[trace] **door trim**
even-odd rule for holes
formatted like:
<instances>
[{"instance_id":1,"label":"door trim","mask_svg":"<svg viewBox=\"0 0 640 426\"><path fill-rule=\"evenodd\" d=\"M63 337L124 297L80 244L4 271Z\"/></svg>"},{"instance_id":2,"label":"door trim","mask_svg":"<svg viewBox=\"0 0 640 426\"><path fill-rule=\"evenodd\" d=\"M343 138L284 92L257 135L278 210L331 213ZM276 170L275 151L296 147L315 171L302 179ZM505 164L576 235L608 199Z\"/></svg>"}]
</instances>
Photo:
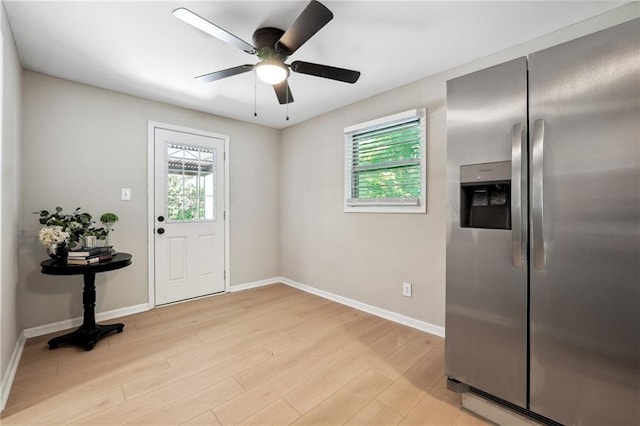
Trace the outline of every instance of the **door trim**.
<instances>
[{"instance_id":1,"label":"door trim","mask_svg":"<svg viewBox=\"0 0 640 426\"><path fill-rule=\"evenodd\" d=\"M147 169L148 173L147 180L148 209L147 220L148 262L148 302L150 310L156 306L155 295L155 235L154 231L155 219L154 215L155 203L155 187L154 183L155 167L154 157L155 153L155 129L157 128L208 137L218 138L224 140L224 155L223 159L224 167L224 210L225 214L224 219L224 265L225 273L224 280L225 288L224 293L230 292L230 238L229 219L230 215L229 192L229 136L187 127L148 120L148 151L147 156L148 164Z\"/></svg>"}]
</instances>

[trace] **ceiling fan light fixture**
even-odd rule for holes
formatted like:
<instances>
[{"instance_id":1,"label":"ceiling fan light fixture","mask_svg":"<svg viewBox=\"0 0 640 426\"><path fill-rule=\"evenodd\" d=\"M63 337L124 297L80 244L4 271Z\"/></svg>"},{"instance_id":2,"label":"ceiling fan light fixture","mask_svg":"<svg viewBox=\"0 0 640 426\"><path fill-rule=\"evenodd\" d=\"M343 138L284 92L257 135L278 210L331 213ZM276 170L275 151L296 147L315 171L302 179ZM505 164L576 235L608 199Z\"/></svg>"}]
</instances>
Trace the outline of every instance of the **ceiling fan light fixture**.
<instances>
[{"instance_id":1,"label":"ceiling fan light fixture","mask_svg":"<svg viewBox=\"0 0 640 426\"><path fill-rule=\"evenodd\" d=\"M272 59L268 59L261 62L255 66L255 71L258 77L264 82L271 85L280 83L287 79L290 73L288 68L280 61Z\"/></svg>"}]
</instances>

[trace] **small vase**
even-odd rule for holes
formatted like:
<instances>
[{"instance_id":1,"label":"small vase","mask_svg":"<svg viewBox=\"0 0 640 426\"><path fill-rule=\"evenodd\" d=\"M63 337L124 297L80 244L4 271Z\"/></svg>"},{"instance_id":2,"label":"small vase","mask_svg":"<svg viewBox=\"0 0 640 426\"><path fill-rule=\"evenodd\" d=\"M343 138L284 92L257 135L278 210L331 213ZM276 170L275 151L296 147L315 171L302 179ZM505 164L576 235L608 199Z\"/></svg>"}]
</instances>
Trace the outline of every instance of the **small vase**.
<instances>
[{"instance_id":1,"label":"small vase","mask_svg":"<svg viewBox=\"0 0 640 426\"><path fill-rule=\"evenodd\" d=\"M93 248L97 246L97 237L93 235L86 235L82 238L84 238L84 247L89 248Z\"/></svg>"},{"instance_id":2,"label":"small vase","mask_svg":"<svg viewBox=\"0 0 640 426\"><path fill-rule=\"evenodd\" d=\"M56 260L59 264L66 264L68 257L68 248L65 242L61 243L54 244L46 250L51 258Z\"/></svg>"},{"instance_id":3,"label":"small vase","mask_svg":"<svg viewBox=\"0 0 640 426\"><path fill-rule=\"evenodd\" d=\"M111 233L113 229L113 223L105 223L106 232L107 232L105 240L105 246L108 247L113 247L113 241L111 235Z\"/></svg>"}]
</instances>

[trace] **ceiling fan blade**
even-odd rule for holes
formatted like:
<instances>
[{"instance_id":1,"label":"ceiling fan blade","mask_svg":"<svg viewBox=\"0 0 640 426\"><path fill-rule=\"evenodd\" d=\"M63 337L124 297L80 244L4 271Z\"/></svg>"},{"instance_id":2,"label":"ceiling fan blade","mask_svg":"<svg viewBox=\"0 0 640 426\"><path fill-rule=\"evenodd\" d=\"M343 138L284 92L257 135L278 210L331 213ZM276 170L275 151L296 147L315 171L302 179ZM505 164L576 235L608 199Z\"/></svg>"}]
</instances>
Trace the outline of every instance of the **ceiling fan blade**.
<instances>
[{"instance_id":1,"label":"ceiling fan blade","mask_svg":"<svg viewBox=\"0 0 640 426\"><path fill-rule=\"evenodd\" d=\"M277 49L283 51L288 56L292 54L307 41L325 25L333 19L333 14L329 9L317 1L312 0L289 28L282 36L276 45Z\"/></svg>"},{"instance_id":2,"label":"ceiling fan blade","mask_svg":"<svg viewBox=\"0 0 640 426\"><path fill-rule=\"evenodd\" d=\"M177 8L172 13L175 17L192 26L206 33L215 37L224 42L240 49L250 54L255 54L256 50L253 46L221 28L203 18L191 11L185 8Z\"/></svg>"},{"instance_id":3,"label":"ceiling fan blade","mask_svg":"<svg viewBox=\"0 0 640 426\"><path fill-rule=\"evenodd\" d=\"M354 83L360 78L360 72L352 70L313 63L300 61L294 61L289 68L295 72L339 81L349 83Z\"/></svg>"},{"instance_id":4,"label":"ceiling fan blade","mask_svg":"<svg viewBox=\"0 0 640 426\"><path fill-rule=\"evenodd\" d=\"M233 76L239 74L247 72L253 70L254 65L246 64L239 66L235 67L210 73L195 77L197 79L203 82L210 82Z\"/></svg>"},{"instance_id":5,"label":"ceiling fan blade","mask_svg":"<svg viewBox=\"0 0 640 426\"><path fill-rule=\"evenodd\" d=\"M284 82L272 85L278 98L279 104L285 104L294 102L293 96L289 86L287 80L282 81Z\"/></svg>"}]
</instances>

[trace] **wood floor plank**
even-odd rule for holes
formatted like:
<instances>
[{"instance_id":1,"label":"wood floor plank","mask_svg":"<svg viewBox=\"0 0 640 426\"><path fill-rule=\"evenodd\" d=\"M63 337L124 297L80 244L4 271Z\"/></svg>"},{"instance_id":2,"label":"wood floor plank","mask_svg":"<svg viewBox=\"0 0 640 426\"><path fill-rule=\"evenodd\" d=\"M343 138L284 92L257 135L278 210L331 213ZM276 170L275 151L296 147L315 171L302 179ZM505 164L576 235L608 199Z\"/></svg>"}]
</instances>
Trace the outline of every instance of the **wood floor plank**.
<instances>
[{"instance_id":1,"label":"wood floor plank","mask_svg":"<svg viewBox=\"0 0 640 426\"><path fill-rule=\"evenodd\" d=\"M165 386L169 386L178 381L195 374L220 374L220 380L233 376L234 373L244 370L256 364L271 358L271 354L261 348L256 348L248 351L234 354L236 355L228 359L212 358L204 362L200 362L194 365L188 365L170 368L163 371L139 377L129 381L124 381L122 386L125 397L129 400L154 390Z\"/></svg>"},{"instance_id":2,"label":"wood floor plank","mask_svg":"<svg viewBox=\"0 0 640 426\"><path fill-rule=\"evenodd\" d=\"M209 314L186 313L176 319L164 320L157 316L142 320L128 327L127 332L118 339L109 339L109 345L113 348L143 339L151 339L157 336L165 335L168 331L173 330L180 332L179 330L189 327L191 329L195 327L201 328L224 327L228 322L225 318L213 316Z\"/></svg>"},{"instance_id":3,"label":"wood floor plank","mask_svg":"<svg viewBox=\"0 0 640 426\"><path fill-rule=\"evenodd\" d=\"M456 407L461 406L462 398L461 394L447 390L447 377L443 375L437 382L429 391L428 393L441 401L446 402L450 405Z\"/></svg>"},{"instance_id":4,"label":"wood floor plank","mask_svg":"<svg viewBox=\"0 0 640 426\"><path fill-rule=\"evenodd\" d=\"M50 350L46 342L55 337L63 335L75 329L68 329L35 338L36 342L31 343L29 338L23 352L24 365L21 360L21 365L31 368L35 365L41 366L49 364L55 364L68 358L68 353L79 354L85 354L85 358L100 358L101 354L110 349L108 344L97 345L90 353L84 350L85 349L72 346L61 346L55 350ZM111 335L104 339L105 342L116 335Z\"/></svg>"},{"instance_id":5,"label":"wood floor plank","mask_svg":"<svg viewBox=\"0 0 640 426\"><path fill-rule=\"evenodd\" d=\"M119 386L107 389L97 390L91 393L83 393L73 390L67 391L44 400L25 409L19 411L12 415L5 416L3 411L2 425L50 425L69 424L83 417L88 413L97 412L109 407L115 407L122 403L124 399L121 389ZM69 401L75 402L69 405Z\"/></svg>"},{"instance_id":6,"label":"wood floor plank","mask_svg":"<svg viewBox=\"0 0 640 426\"><path fill-rule=\"evenodd\" d=\"M457 419L461 411L461 396L446 389L446 377L442 377L430 391L426 394L403 420L400 424L411 425L440 424L445 425L452 425Z\"/></svg>"},{"instance_id":7,"label":"wood floor plank","mask_svg":"<svg viewBox=\"0 0 640 426\"><path fill-rule=\"evenodd\" d=\"M380 402L376 399L375 399L344 424L349 425L374 426L375 425L396 425L402 420L403 416L395 412L391 409Z\"/></svg>"},{"instance_id":8,"label":"wood floor plank","mask_svg":"<svg viewBox=\"0 0 640 426\"><path fill-rule=\"evenodd\" d=\"M58 375L58 362L40 365L38 364L33 364L30 366L20 365L17 370L14 378L15 382L13 389L17 389L21 383L26 383L25 384L29 383L33 380L38 380L47 381L54 380Z\"/></svg>"},{"instance_id":9,"label":"wood floor plank","mask_svg":"<svg viewBox=\"0 0 640 426\"><path fill-rule=\"evenodd\" d=\"M266 331L260 331L241 333L217 341L213 340L205 344L201 344L197 351L187 350L183 350L177 353L166 356L167 362L173 367L195 365L202 362L206 362L212 358L222 358L226 356L231 356L239 352L264 346L263 345L286 336L284 332L277 330L268 330Z\"/></svg>"},{"instance_id":10,"label":"wood floor plank","mask_svg":"<svg viewBox=\"0 0 640 426\"><path fill-rule=\"evenodd\" d=\"M265 425L286 425L290 424L300 417L300 414L283 399L277 399L277 400L237 424L238 425L254 425L258 426Z\"/></svg>"},{"instance_id":11,"label":"wood floor plank","mask_svg":"<svg viewBox=\"0 0 640 426\"><path fill-rule=\"evenodd\" d=\"M300 340L300 343L286 351L282 352L270 359L265 361L234 376L244 387L248 389L256 386L261 383L285 370L293 367L304 360L307 354L316 352L324 347L329 341L334 340L340 331L336 325L335 327L325 328L310 333L307 339ZM371 320L360 316L351 316L342 323L343 328L351 320L362 319L361 324L367 324ZM264 346L271 347L275 346L273 341Z\"/></svg>"},{"instance_id":12,"label":"wood floor plank","mask_svg":"<svg viewBox=\"0 0 640 426\"><path fill-rule=\"evenodd\" d=\"M227 370L220 368L210 368L174 381L169 385L158 388L126 401L111 408L84 418L78 423L86 425L107 424L124 424L130 419L149 414L157 410L159 400L165 405L172 404L182 399L187 395L193 394L229 378L235 372L231 367ZM241 367L243 360L239 358L236 365Z\"/></svg>"},{"instance_id":13,"label":"wood floor plank","mask_svg":"<svg viewBox=\"0 0 640 426\"><path fill-rule=\"evenodd\" d=\"M381 392L393 382L391 380L379 374L372 370L367 371L333 394L297 420L293 423L300 425L330 425L343 424L365 407Z\"/></svg>"},{"instance_id":14,"label":"wood floor plank","mask_svg":"<svg viewBox=\"0 0 640 426\"><path fill-rule=\"evenodd\" d=\"M350 343L343 339L336 339L328 345L321 352L310 354L299 364L273 377L214 409L214 413L222 424L233 424L264 408L292 388L305 381L309 375L313 375L325 370L329 365L357 351L360 347L355 343Z\"/></svg>"},{"instance_id":15,"label":"wood floor plank","mask_svg":"<svg viewBox=\"0 0 640 426\"><path fill-rule=\"evenodd\" d=\"M277 284L240 292L197 299L127 316L116 321L125 323L124 333L111 335L100 341L91 352L69 346L49 351L46 341L62 332L30 339L26 342L7 405L0 418L2 425L53 425L57 424L108 425L136 424L140 425L187 424L200 425L241 424L282 425L296 422L300 424L428 424L483 425L490 423L461 409L461 396L446 389L443 339L419 331L281 284Z\"/></svg>"},{"instance_id":16,"label":"wood floor plank","mask_svg":"<svg viewBox=\"0 0 640 426\"><path fill-rule=\"evenodd\" d=\"M363 346L362 339L367 338L371 339L383 332L383 325L388 322L369 315L365 315L351 322L343 328L353 329L348 332L337 333L319 344L304 357L301 362L273 377L224 404L214 409L214 413L222 424L231 424L242 420L257 411L267 406L289 390L303 383L315 375L327 370L331 365L361 350Z\"/></svg>"},{"instance_id":17,"label":"wood floor plank","mask_svg":"<svg viewBox=\"0 0 640 426\"><path fill-rule=\"evenodd\" d=\"M135 418L131 420L127 420L126 424L138 425L142 426L149 425L176 425L187 422L193 418L193 414L208 411L210 412L212 408L229 399L245 391L233 378L230 378L211 386L165 406L161 409Z\"/></svg>"},{"instance_id":18,"label":"wood floor plank","mask_svg":"<svg viewBox=\"0 0 640 426\"><path fill-rule=\"evenodd\" d=\"M417 335L405 344L400 346L389 354L377 365L373 367L377 372L395 381L399 377L422 357L443 340L438 337L424 333Z\"/></svg>"},{"instance_id":19,"label":"wood floor plank","mask_svg":"<svg viewBox=\"0 0 640 426\"><path fill-rule=\"evenodd\" d=\"M461 412L447 403L440 400L426 393L424 397L404 419L400 424L405 425L417 425L421 426L428 425L452 425Z\"/></svg>"},{"instance_id":20,"label":"wood floor plank","mask_svg":"<svg viewBox=\"0 0 640 426\"><path fill-rule=\"evenodd\" d=\"M315 340L310 339L291 349L290 350L266 360L235 375L234 378L246 389L252 388L277 375L282 371L293 367L300 363L304 362L305 355L317 345L322 344Z\"/></svg>"},{"instance_id":21,"label":"wood floor plank","mask_svg":"<svg viewBox=\"0 0 640 426\"><path fill-rule=\"evenodd\" d=\"M299 412L305 414L328 397L363 373L369 368L366 362L362 362L362 357L360 353L337 362L339 368L335 364L328 369L312 377L294 389L284 394L283 398Z\"/></svg>"},{"instance_id":22,"label":"wood floor plank","mask_svg":"<svg viewBox=\"0 0 640 426\"><path fill-rule=\"evenodd\" d=\"M284 395L284 399L286 400L301 413L305 413L343 386L368 369L379 363L388 354L408 341L411 337L416 336L419 332L387 322L388 332L362 350L351 356L334 364L326 371L321 373Z\"/></svg>"},{"instance_id":23,"label":"wood floor plank","mask_svg":"<svg viewBox=\"0 0 640 426\"><path fill-rule=\"evenodd\" d=\"M109 371L147 357L170 356L178 351L195 350L202 345L202 341L196 336L186 334L178 331L172 330L161 336L134 342L101 352L94 354L95 349L80 356L69 356L59 362L58 376L73 378L92 377L102 371ZM103 347L108 349L108 345L101 345ZM101 346L100 341L96 347Z\"/></svg>"},{"instance_id":24,"label":"wood floor plank","mask_svg":"<svg viewBox=\"0 0 640 426\"><path fill-rule=\"evenodd\" d=\"M286 336L281 338L264 346L275 355L285 352L290 349L309 339L320 338L353 320L360 318L363 314L351 309L347 311L330 309L330 306L324 306L320 308L327 317L322 319L312 316L306 316L302 317L297 321L291 321L291 326L281 326L280 329L286 332Z\"/></svg>"},{"instance_id":25,"label":"wood floor plank","mask_svg":"<svg viewBox=\"0 0 640 426\"><path fill-rule=\"evenodd\" d=\"M73 395L78 395L82 398L95 392L114 387L119 387L127 378L141 374L154 374L169 368L162 356L151 355L113 368L100 370L91 375L80 376L76 375L60 376L53 380L38 380L38 385L33 387L33 381L24 382L11 392L10 398L12 402L4 412L8 415L11 410L21 411L33 406L38 406L42 402L63 395L68 395L68 399L72 400ZM83 358L78 362L85 362Z\"/></svg>"},{"instance_id":26,"label":"wood floor plank","mask_svg":"<svg viewBox=\"0 0 640 426\"><path fill-rule=\"evenodd\" d=\"M216 426L221 425L211 410L209 410L199 415L194 417L187 422L180 424L187 426Z\"/></svg>"},{"instance_id":27,"label":"wood floor plank","mask_svg":"<svg viewBox=\"0 0 640 426\"><path fill-rule=\"evenodd\" d=\"M407 415L411 410L437 382L444 374L444 345L443 341L425 355L400 377L388 388L384 392L378 396L378 400L402 415Z\"/></svg>"},{"instance_id":28,"label":"wood floor plank","mask_svg":"<svg viewBox=\"0 0 640 426\"><path fill-rule=\"evenodd\" d=\"M491 426L495 424L473 413L466 410L462 410L462 411L456 420L453 424L455 426Z\"/></svg>"}]
</instances>

